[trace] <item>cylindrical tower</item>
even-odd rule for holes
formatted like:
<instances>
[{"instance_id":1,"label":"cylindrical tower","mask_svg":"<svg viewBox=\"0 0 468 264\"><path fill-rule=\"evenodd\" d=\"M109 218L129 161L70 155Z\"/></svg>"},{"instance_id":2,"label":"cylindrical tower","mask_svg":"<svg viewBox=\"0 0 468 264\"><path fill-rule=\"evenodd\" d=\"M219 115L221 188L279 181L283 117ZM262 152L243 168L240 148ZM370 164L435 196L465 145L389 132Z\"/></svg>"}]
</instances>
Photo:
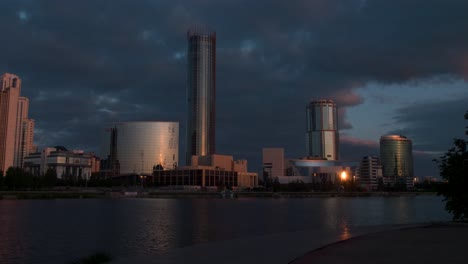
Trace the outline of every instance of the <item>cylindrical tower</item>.
<instances>
[{"instance_id":1,"label":"cylindrical tower","mask_svg":"<svg viewBox=\"0 0 468 264\"><path fill-rule=\"evenodd\" d=\"M388 135L380 137L380 156L382 167L383 176L386 182L393 184L406 184L407 187L411 187L413 182L413 166L412 145L412 141L405 136L397 135Z\"/></svg>"},{"instance_id":2,"label":"cylindrical tower","mask_svg":"<svg viewBox=\"0 0 468 264\"><path fill-rule=\"evenodd\" d=\"M215 154L215 101L216 61L216 32L209 32L189 31L187 35L188 39L188 50L187 54L188 64L188 86L187 93L188 107L187 128L186 165L190 164L192 155L197 155L201 156Z\"/></svg>"},{"instance_id":3,"label":"cylindrical tower","mask_svg":"<svg viewBox=\"0 0 468 264\"><path fill-rule=\"evenodd\" d=\"M307 141L307 151L309 157L322 158L329 160L339 160L339 138L337 122L337 115L336 104L331 100L318 100L316 101L311 101L306 109L307 123L307 133L306 137Z\"/></svg>"},{"instance_id":4,"label":"cylindrical tower","mask_svg":"<svg viewBox=\"0 0 468 264\"><path fill-rule=\"evenodd\" d=\"M119 174L151 174L155 166L160 166L165 169L173 169L178 166L178 152L179 122L160 122L144 121L142 122L124 122L116 123L113 129L110 130L110 157L111 162L118 162ZM112 171L115 164L109 164Z\"/></svg>"}]
</instances>

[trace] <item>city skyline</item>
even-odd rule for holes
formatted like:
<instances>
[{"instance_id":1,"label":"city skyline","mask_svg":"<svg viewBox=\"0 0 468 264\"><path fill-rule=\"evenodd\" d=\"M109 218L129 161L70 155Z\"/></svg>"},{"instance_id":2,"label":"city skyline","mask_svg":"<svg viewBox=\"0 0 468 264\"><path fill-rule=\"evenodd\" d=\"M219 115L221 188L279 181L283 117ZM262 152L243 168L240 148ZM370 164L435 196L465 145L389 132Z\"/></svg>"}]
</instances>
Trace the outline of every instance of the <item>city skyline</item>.
<instances>
[{"instance_id":1,"label":"city skyline","mask_svg":"<svg viewBox=\"0 0 468 264\"><path fill-rule=\"evenodd\" d=\"M386 134L403 134L413 140L416 176L437 175L436 165L431 161L450 147L452 137L463 137L467 96L465 47L468 41L460 32L468 22L460 10L466 10L461 2L449 2L442 5L425 1L405 4L363 1L345 4L341 1L292 2L285 6L272 4L260 15L254 13L259 4L244 2L252 8L247 10L225 3L214 4L214 10L230 9L236 15L245 12L245 21L229 22L230 14L222 18L204 11L204 4L195 7L191 2L154 5L145 2L129 5L117 5L111 10L107 4L87 2L63 5L57 1L51 9L21 1L7 5L1 26L12 41L0 45L6 53L0 64L0 72L11 72L23 78L23 95L30 98L30 115L36 122L36 143L42 146L62 144L69 147L97 151L100 138L95 136L105 122L147 120L175 120L185 125L186 50L185 31L196 23L212 25L218 36L217 125L217 151L248 159L252 165L260 163L261 147L286 147L289 156L304 156L304 105L311 98L333 98L338 105L341 148L341 158L358 161L363 155L378 155L378 138ZM92 7L85 21L73 12L86 7ZM430 17L442 13L450 13L434 22ZM289 7L295 18L279 12ZM415 30L422 31L425 37L411 35ZM184 153L185 143L182 136L180 153ZM134 22L124 27L119 20ZM351 30L347 31L342 21L347 21ZM408 19L419 13L418 19ZM181 127L181 135L185 135L185 128ZM399 20L392 17L408 18Z\"/></svg>"}]
</instances>

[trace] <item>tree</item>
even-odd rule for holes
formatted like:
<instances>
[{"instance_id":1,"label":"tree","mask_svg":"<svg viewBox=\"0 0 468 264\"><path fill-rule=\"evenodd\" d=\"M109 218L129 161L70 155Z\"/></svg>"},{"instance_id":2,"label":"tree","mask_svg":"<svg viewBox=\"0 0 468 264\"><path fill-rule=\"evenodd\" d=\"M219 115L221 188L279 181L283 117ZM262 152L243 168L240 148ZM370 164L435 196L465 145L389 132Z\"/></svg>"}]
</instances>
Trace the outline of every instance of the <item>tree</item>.
<instances>
[{"instance_id":1,"label":"tree","mask_svg":"<svg viewBox=\"0 0 468 264\"><path fill-rule=\"evenodd\" d=\"M467 152L468 141L461 139L455 139L453 148L449 149L447 153L438 160L434 160L438 163L441 177L447 182L439 187L438 194L445 197L446 205L445 207L447 211L453 214L453 220L468 220L468 150Z\"/></svg>"},{"instance_id":2,"label":"tree","mask_svg":"<svg viewBox=\"0 0 468 264\"><path fill-rule=\"evenodd\" d=\"M46 172L43 179L43 185L46 187L55 187L57 183L57 176L56 171L50 168L46 171Z\"/></svg>"},{"instance_id":3,"label":"tree","mask_svg":"<svg viewBox=\"0 0 468 264\"><path fill-rule=\"evenodd\" d=\"M18 184L19 183L18 178L18 172L17 168L11 167L9 167L6 172L4 182L5 186L9 189L14 189L18 187L19 187Z\"/></svg>"}]
</instances>

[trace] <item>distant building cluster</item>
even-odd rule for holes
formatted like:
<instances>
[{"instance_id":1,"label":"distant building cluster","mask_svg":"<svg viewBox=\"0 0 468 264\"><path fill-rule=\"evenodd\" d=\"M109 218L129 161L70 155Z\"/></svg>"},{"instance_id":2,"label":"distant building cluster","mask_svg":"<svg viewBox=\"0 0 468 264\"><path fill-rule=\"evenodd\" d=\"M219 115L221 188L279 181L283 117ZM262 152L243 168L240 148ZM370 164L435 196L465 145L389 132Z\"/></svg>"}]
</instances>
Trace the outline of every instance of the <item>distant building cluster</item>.
<instances>
[{"instance_id":1,"label":"distant building cluster","mask_svg":"<svg viewBox=\"0 0 468 264\"><path fill-rule=\"evenodd\" d=\"M338 118L336 105L334 101L328 99L311 101L306 107L306 145L307 155L302 158L284 158L284 148L263 148L263 173L265 181L269 181L278 180L279 183L289 183L295 181L300 181L306 183L319 184L326 185L338 183L342 180L342 175L349 177L354 177L358 166L357 162L344 161L339 159L339 143Z\"/></svg>"},{"instance_id":2,"label":"distant building cluster","mask_svg":"<svg viewBox=\"0 0 468 264\"><path fill-rule=\"evenodd\" d=\"M180 166L179 147L179 122L172 121L148 121L116 122L106 127L101 145L101 160L93 153L86 153L81 150L68 150L63 147L46 147L40 152L33 143L34 121L28 117L29 100L21 95L21 79L16 75L5 73L0 78L0 170L4 172L11 167L20 167L34 175L41 176L52 170L60 179L89 179L93 173L103 178L112 179L119 184L124 185L149 184L162 187L181 186L193 188L255 188L258 184L258 173L248 172L247 160L236 160L231 156L217 154L215 145L216 123L216 32L194 31L187 32L188 49L187 56L187 105L185 166ZM414 181L412 147L412 140L400 135L388 135L380 137L380 156L364 156L360 162L342 160L340 156L338 118L337 105L332 99L311 100L306 106L306 152L303 158L285 158L284 148L263 148L262 156L264 181L277 181L281 184L296 181L314 184L333 184L351 181L370 191L374 191L384 186L403 186L408 189L413 188Z\"/></svg>"},{"instance_id":3,"label":"distant building cluster","mask_svg":"<svg viewBox=\"0 0 468 264\"><path fill-rule=\"evenodd\" d=\"M22 168L36 176L43 176L50 169L54 171L58 178L83 179L89 179L91 173L99 171L100 162L98 157L92 153L85 153L81 150L68 151L63 147L45 147L40 153L37 147L34 143L34 120L28 117L29 107L29 99L21 96L22 81L18 76L8 73L4 73L0 78L0 170L5 174L10 167Z\"/></svg>"},{"instance_id":4,"label":"distant building cluster","mask_svg":"<svg viewBox=\"0 0 468 264\"><path fill-rule=\"evenodd\" d=\"M258 185L258 173L248 172L246 160L234 160L232 156L216 154L215 141L216 97L216 36L215 32L189 31L187 35L188 44L187 65L188 72L187 99L187 124L185 166L179 166L179 123L154 121L140 122L121 122L113 124L106 129L101 152L101 176L110 177L120 185L133 185L138 184L164 187L179 186L190 188L252 188Z\"/></svg>"},{"instance_id":5,"label":"distant building cluster","mask_svg":"<svg viewBox=\"0 0 468 264\"><path fill-rule=\"evenodd\" d=\"M403 189L412 189L414 185L412 146L411 140L401 135L394 135L382 136L380 140L380 157L374 156L366 156L359 162L339 160L339 135L337 123L338 116L335 103L331 100L316 100L309 103L306 108L306 142L307 156L298 159L284 158L284 148L264 148L262 157L263 165L263 180L268 181L277 180L281 183L289 183L293 181L301 181L305 183L335 184L350 181L358 184L363 188L369 191L375 191L380 188L397 186Z\"/></svg>"},{"instance_id":6,"label":"distant building cluster","mask_svg":"<svg viewBox=\"0 0 468 264\"><path fill-rule=\"evenodd\" d=\"M412 141L406 137L401 135L387 135L380 138L380 157L374 156L367 156L362 158L360 165L357 171L357 176L362 186L369 190L373 190L374 191L386 186L399 186L408 189L413 189L415 181L413 169Z\"/></svg>"}]
</instances>

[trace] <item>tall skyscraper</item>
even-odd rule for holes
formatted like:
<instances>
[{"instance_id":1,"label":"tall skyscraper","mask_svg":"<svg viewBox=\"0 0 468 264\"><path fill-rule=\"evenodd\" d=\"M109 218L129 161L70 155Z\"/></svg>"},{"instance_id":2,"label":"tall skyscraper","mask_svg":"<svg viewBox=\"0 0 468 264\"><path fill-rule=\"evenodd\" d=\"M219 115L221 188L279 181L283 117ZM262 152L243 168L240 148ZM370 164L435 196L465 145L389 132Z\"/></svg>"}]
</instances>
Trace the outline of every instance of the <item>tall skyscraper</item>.
<instances>
[{"instance_id":1,"label":"tall skyscraper","mask_svg":"<svg viewBox=\"0 0 468 264\"><path fill-rule=\"evenodd\" d=\"M339 138L337 122L337 117L336 104L331 100L319 100L317 101L311 101L306 109L307 127L307 134L306 136L308 156L315 158L323 158L329 160L339 160Z\"/></svg>"},{"instance_id":2,"label":"tall skyscraper","mask_svg":"<svg viewBox=\"0 0 468 264\"><path fill-rule=\"evenodd\" d=\"M384 181L391 184L404 184L410 189L413 185L413 176L414 178L413 169L412 142L411 140L404 136L398 135L388 135L380 137L380 157L383 173Z\"/></svg>"},{"instance_id":3,"label":"tall skyscraper","mask_svg":"<svg viewBox=\"0 0 468 264\"><path fill-rule=\"evenodd\" d=\"M0 76L0 170L5 173L10 166L23 167L24 157L35 150L33 143L34 120L28 118L29 99L20 96L21 92L21 79L15 75L7 73Z\"/></svg>"},{"instance_id":4,"label":"tall skyscraper","mask_svg":"<svg viewBox=\"0 0 468 264\"><path fill-rule=\"evenodd\" d=\"M216 32L192 31L187 32L188 42L188 50L187 54L188 70L188 88L187 92L188 106L187 128L186 165L190 164L192 155L202 156L215 154L215 103L216 61Z\"/></svg>"}]
</instances>

